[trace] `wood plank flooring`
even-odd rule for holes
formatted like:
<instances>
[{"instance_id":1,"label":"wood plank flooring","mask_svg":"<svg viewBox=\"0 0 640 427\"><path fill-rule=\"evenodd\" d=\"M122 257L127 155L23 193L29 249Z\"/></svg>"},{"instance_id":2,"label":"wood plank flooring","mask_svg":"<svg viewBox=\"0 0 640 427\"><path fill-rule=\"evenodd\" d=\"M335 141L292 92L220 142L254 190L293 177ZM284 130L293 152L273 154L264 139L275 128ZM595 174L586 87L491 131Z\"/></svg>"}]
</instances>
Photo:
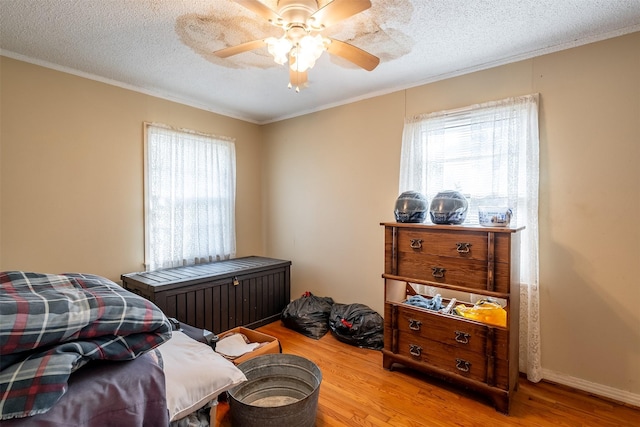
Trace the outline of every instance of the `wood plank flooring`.
<instances>
[{"instance_id":1,"label":"wood plank flooring","mask_svg":"<svg viewBox=\"0 0 640 427\"><path fill-rule=\"evenodd\" d=\"M441 426L640 426L640 409L602 399L565 387L543 382L534 384L521 377L518 390L512 401L511 410L508 416L498 412L480 395L472 393L405 368L399 368L389 371L382 368L382 352L358 348L339 342L329 333L319 340L308 338L283 326L279 320L257 330L279 338L283 352L303 356L317 364L323 375L319 397L316 427L341 426L396 426L400 427ZM217 411L217 427L231 427L227 402L220 402Z\"/></svg>"}]
</instances>

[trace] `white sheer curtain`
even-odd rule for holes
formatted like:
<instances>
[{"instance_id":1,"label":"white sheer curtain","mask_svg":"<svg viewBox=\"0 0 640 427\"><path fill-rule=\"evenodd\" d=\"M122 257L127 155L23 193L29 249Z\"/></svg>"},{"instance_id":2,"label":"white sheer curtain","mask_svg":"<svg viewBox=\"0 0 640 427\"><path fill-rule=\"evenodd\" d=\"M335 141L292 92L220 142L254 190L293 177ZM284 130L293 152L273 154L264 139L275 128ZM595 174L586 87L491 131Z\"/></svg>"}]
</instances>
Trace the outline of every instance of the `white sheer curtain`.
<instances>
[{"instance_id":1,"label":"white sheer curtain","mask_svg":"<svg viewBox=\"0 0 640 427\"><path fill-rule=\"evenodd\" d=\"M526 373L530 381L541 381L541 359L539 318L538 207L539 168L538 95L534 94L470 106L465 108L421 115L406 120L403 133L399 192L412 190L422 192L430 200L439 192L445 190L457 190L464 194L470 202L466 223L477 223L477 206L510 206L515 214L511 223L526 226L521 236L520 315L520 371Z\"/></svg>"},{"instance_id":2,"label":"white sheer curtain","mask_svg":"<svg viewBox=\"0 0 640 427\"><path fill-rule=\"evenodd\" d=\"M146 130L145 159L145 266L147 270L179 266L230 258L236 255L235 230L235 196L236 178L235 145L232 139L208 135L151 124L145 124Z\"/></svg>"}]
</instances>

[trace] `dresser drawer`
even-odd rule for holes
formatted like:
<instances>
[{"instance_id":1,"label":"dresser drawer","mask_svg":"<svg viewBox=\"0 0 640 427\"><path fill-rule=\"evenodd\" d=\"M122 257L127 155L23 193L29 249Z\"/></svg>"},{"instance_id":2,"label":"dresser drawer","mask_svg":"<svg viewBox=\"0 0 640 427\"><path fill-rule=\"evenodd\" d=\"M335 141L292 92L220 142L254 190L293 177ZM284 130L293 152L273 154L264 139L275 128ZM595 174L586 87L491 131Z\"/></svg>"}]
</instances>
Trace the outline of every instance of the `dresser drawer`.
<instances>
[{"instance_id":1,"label":"dresser drawer","mask_svg":"<svg viewBox=\"0 0 640 427\"><path fill-rule=\"evenodd\" d=\"M398 332L398 344L396 354L413 360L451 373L456 375L466 377L506 391L509 387L509 364L507 360L499 359L466 349L459 346L450 346L437 341L427 339L408 333Z\"/></svg>"},{"instance_id":2,"label":"dresser drawer","mask_svg":"<svg viewBox=\"0 0 640 427\"><path fill-rule=\"evenodd\" d=\"M465 232L453 233L441 230L407 229L401 228L397 230L397 250L400 258L404 258L403 254L428 254L444 256L448 256L461 259L487 260L488 244L487 232Z\"/></svg>"},{"instance_id":3,"label":"dresser drawer","mask_svg":"<svg viewBox=\"0 0 640 427\"><path fill-rule=\"evenodd\" d=\"M437 341L430 340L417 335L404 332L399 332L398 337L398 354L402 356L409 357L417 362L426 363L434 367L462 376L486 383L487 381L487 358L484 354L472 351L468 349L455 346L450 346Z\"/></svg>"},{"instance_id":4,"label":"dresser drawer","mask_svg":"<svg viewBox=\"0 0 640 427\"><path fill-rule=\"evenodd\" d=\"M489 290L497 292L508 293L510 285L510 270L508 265L503 263L492 263L491 268L486 261L460 259L424 254L404 254L397 266L397 276L414 278L419 280L467 288L471 290Z\"/></svg>"},{"instance_id":5,"label":"dresser drawer","mask_svg":"<svg viewBox=\"0 0 640 427\"><path fill-rule=\"evenodd\" d=\"M436 312L407 305L402 303L398 304L387 303L390 307L385 311L390 317L390 327L406 334L439 342L448 345L495 357L504 360L508 360L508 330L483 324L452 315L442 314Z\"/></svg>"}]
</instances>

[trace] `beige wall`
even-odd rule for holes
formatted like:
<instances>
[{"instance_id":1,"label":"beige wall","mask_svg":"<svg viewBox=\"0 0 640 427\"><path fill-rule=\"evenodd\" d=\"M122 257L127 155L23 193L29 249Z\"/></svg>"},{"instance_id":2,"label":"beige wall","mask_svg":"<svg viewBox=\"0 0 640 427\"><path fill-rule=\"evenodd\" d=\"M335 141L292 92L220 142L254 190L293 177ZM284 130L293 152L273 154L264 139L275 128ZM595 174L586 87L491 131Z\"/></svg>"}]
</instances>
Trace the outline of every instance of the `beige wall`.
<instances>
[{"instance_id":1,"label":"beige wall","mask_svg":"<svg viewBox=\"0 0 640 427\"><path fill-rule=\"evenodd\" d=\"M157 122L235 138L237 162L237 255L262 254L264 249L262 228L260 127L252 124L101 83L6 58L1 56L1 153L0 268L48 272L78 271L99 274L118 281L121 273L144 270L143 199L143 121Z\"/></svg>"},{"instance_id":2,"label":"beige wall","mask_svg":"<svg viewBox=\"0 0 640 427\"><path fill-rule=\"evenodd\" d=\"M343 303L362 302L382 312L383 232L379 222L392 220L397 187L403 117L538 91L541 96L540 282L543 367L547 378L640 405L640 289L635 273L640 261L640 171L640 32L630 35L386 95L261 127L155 98L1 57L0 186L0 268L45 271L86 271L117 279L121 273L143 268L142 121L154 121L235 137L238 156L238 255L261 254L292 260L292 298L307 290Z\"/></svg>"},{"instance_id":3,"label":"beige wall","mask_svg":"<svg viewBox=\"0 0 640 427\"><path fill-rule=\"evenodd\" d=\"M542 364L547 378L640 405L640 287L636 272L640 261L640 167L640 32L622 37L434 83L265 126L267 193L265 211L268 254L292 260L292 296L308 290L343 303L362 302L383 313L383 231L378 223L393 220L393 205L398 192L399 158L403 117L530 93L540 92L540 318L542 330Z\"/></svg>"}]
</instances>

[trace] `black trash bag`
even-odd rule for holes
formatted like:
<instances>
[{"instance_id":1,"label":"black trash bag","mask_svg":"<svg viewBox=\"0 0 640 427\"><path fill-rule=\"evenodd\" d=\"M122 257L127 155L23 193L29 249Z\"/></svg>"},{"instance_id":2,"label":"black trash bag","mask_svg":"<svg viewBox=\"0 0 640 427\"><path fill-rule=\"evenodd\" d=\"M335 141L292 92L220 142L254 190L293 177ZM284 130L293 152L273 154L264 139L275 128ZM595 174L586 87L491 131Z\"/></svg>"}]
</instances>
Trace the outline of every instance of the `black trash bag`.
<instances>
[{"instance_id":1,"label":"black trash bag","mask_svg":"<svg viewBox=\"0 0 640 427\"><path fill-rule=\"evenodd\" d=\"M329 326L334 336L341 341L358 347L377 350L381 350L384 346L383 319L381 315L366 305L357 303L351 304L341 304L337 303L332 306L329 318Z\"/></svg>"},{"instance_id":2,"label":"black trash bag","mask_svg":"<svg viewBox=\"0 0 640 427\"><path fill-rule=\"evenodd\" d=\"M319 297L314 295L310 292L307 292L299 298L291 302L286 306L281 315L281 319L284 326L290 329L297 331L310 338L319 339L327 333L329 329L328 320L331 308L334 303L333 299L329 297Z\"/></svg>"}]
</instances>

